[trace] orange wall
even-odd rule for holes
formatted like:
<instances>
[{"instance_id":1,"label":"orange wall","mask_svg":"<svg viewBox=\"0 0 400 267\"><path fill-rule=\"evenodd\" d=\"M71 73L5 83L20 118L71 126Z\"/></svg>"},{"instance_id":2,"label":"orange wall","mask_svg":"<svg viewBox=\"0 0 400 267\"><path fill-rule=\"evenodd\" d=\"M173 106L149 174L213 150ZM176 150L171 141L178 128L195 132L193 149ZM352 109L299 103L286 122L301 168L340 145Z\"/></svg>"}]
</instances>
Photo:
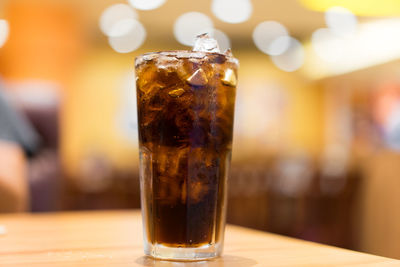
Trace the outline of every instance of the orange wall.
<instances>
[{"instance_id":1,"label":"orange wall","mask_svg":"<svg viewBox=\"0 0 400 267\"><path fill-rule=\"evenodd\" d=\"M82 29L80 23L80 19L72 6L65 4L61 5L54 2L32 1L9 1L5 8L5 18L9 21L10 29L10 33L9 38L4 47L0 49L0 71L7 78L12 80L27 79L40 79L65 82L73 69L76 63L84 44Z\"/></svg>"}]
</instances>

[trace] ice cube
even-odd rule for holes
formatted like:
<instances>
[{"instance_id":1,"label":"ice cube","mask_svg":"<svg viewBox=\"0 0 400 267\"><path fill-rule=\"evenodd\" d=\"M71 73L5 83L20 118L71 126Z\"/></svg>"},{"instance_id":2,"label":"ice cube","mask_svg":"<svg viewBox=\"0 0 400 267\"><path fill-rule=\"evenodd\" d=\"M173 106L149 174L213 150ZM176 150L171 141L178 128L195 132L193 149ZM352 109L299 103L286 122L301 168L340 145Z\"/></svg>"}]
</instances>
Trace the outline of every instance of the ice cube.
<instances>
[{"instance_id":1,"label":"ice cube","mask_svg":"<svg viewBox=\"0 0 400 267\"><path fill-rule=\"evenodd\" d=\"M217 40L216 40L212 38L206 33L200 35L198 35L195 40L195 45L194 43L193 51L209 52L213 52L220 53L220 51Z\"/></svg>"},{"instance_id":2,"label":"ice cube","mask_svg":"<svg viewBox=\"0 0 400 267\"><path fill-rule=\"evenodd\" d=\"M230 48L228 48L224 53L225 56L229 57L233 57L233 56L232 52Z\"/></svg>"},{"instance_id":3,"label":"ice cube","mask_svg":"<svg viewBox=\"0 0 400 267\"><path fill-rule=\"evenodd\" d=\"M236 75L232 69L228 68L225 72L223 79L222 77L222 82L223 84L228 86L235 87L237 83Z\"/></svg>"},{"instance_id":4,"label":"ice cube","mask_svg":"<svg viewBox=\"0 0 400 267\"><path fill-rule=\"evenodd\" d=\"M155 122L159 116L159 112L155 111L149 111L151 112L147 112L144 116L143 121L141 125L145 127L150 126Z\"/></svg>"},{"instance_id":5,"label":"ice cube","mask_svg":"<svg viewBox=\"0 0 400 267\"><path fill-rule=\"evenodd\" d=\"M203 69L197 69L188 79L187 77L187 81L190 85L195 86L203 86L207 84L208 82L207 76L206 75Z\"/></svg>"},{"instance_id":6,"label":"ice cube","mask_svg":"<svg viewBox=\"0 0 400 267\"><path fill-rule=\"evenodd\" d=\"M187 161L188 148L179 148L177 149L173 149L169 155L169 167L168 172L170 177L175 177L176 180L179 175L180 169L181 164L185 162L186 159Z\"/></svg>"},{"instance_id":7,"label":"ice cube","mask_svg":"<svg viewBox=\"0 0 400 267\"><path fill-rule=\"evenodd\" d=\"M181 190L181 201L182 203L186 203L187 197L187 180L185 179L182 185Z\"/></svg>"},{"instance_id":8,"label":"ice cube","mask_svg":"<svg viewBox=\"0 0 400 267\"><path fill-rule=\"evenodd\" d=\"M181 88L173 90L172 90L168 92L169 96L176 98L180 97L184 92L185 94L185 90Z\"/></svg>"},{"instance_id":9,"label":"ice cube","mask_svg":"<svg viewBox=\"0 0 400 267\"><path fill-rule=\"evenodd\" d=\"M156 184L154 188L154 194L158 201L162 202L166 204L170 204L174 203L179 200L179 199L181 195L181 191L179 185L173 177L165 176L161 175L156 178L157 179L155 182Z\"/></svg>"},{"instance_id":10,"label":"ice cube","mask_svg":"<svg viewBox=\"0 0 400 267\"><path fill-rule=\"evenodd\" d=\"M164 173L167 167L169 159L168 156L167 152L160 152L158 156L157 162L158 166L158 170L160 173Z\"/></svg>"},{"instance_id":11,"label":"ice cube","mask_svg":"<svg viewBox=\"0 0 400 267\"><path fill-rule=\"evenodd\" d=\"M199 181L195 181L197 182L189 182L189 193L190 201L193 203L197 203L202 200L202 199L208 192L209 188L207 185L207 183Z\"/></svg>"}]
</instances>

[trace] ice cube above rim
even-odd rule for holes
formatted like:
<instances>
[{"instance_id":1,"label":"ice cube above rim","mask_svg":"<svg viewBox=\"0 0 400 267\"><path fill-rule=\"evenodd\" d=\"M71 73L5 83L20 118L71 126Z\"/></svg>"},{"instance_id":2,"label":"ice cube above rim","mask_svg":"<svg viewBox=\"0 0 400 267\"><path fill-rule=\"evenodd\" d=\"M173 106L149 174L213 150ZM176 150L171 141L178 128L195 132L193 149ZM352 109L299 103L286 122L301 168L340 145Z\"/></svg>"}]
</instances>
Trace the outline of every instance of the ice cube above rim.
<instances>
[{"instance_id":1,"label":"ice cube above rim","mask_svg":"<svg viewBox=\"0 0 400 267\"><path fill-rule=\"evenodd\" d=\"M195 40L194 44L193 51L200 52L210 52L221 53L220 49L219 48L217 40L211 37L206 33L203 34L199 35L198 35Z\"/></svg>"},{"instance_id":2,"label":"ice cube above rim","mask_svg":"<svg viewBox=\"0 0 400 267\"><path fill-rule=\"evenodd\" d=\"M140 55L135 58L135 66L141 65L144 62L156 59L160 64L167 61L174 61L178 59L185 58L189 58L200 59L207 58L207 53L214 53L219 54L225 56L226 60L235 64L239 66L239 61L234 57L230 48L223 53L220 51L217 40L211 37L206 33L197 36L195 42L194 46L192 50L173 50L167 51L151 52Z\"/></svg>"}]
</instances>

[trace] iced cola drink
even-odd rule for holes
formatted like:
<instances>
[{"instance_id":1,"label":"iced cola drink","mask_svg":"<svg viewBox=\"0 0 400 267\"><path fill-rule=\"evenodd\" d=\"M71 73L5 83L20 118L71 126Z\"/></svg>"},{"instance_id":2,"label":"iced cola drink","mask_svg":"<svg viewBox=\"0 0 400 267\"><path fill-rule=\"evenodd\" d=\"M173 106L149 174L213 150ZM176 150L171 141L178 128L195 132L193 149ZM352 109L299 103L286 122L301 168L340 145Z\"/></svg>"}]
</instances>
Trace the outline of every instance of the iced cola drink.
<instances>
[{"instance_id":1,"label":"iced cola drink","mask_svg":"<svg viewBox=\"0 0 400 267\"><path fill-rule=\"evenodd\" d=\"M156 258L183 260L198 260L218 256L222 251L225 222L227 179L230 162L235 97L238 62L229 52L223 53L213 52L216 48L205 45L205 51L177 51L150 53L138 57L135 62L136 74L139 132L141 195L144 232L145 253Z\"/></svg>"}]
</instances>

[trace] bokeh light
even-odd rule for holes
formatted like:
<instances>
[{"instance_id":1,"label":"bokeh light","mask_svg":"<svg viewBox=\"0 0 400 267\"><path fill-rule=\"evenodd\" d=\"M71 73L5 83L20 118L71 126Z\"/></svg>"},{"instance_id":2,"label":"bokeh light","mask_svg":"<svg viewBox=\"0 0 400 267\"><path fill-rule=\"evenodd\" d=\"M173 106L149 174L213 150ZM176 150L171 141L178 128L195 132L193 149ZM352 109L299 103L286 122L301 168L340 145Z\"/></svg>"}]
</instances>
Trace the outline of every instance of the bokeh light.
<instances>
[{"instance_id":1,"label":"bokeh light","mask_svg":"<svg viewBox=\"0 0 400 267\"><path fill-rule=\"evenodd\" d=\"M8 38L9 34L9 25L7 20L1 19L0 20L0 48L5 44Z\"/></svg>"},{"instance_id":2,"label":"bokeh light","mask_svg":"<svg viewBox=\"0 0 400 267\"><path fill-rule=\"evenodd\" d=\"M319 29L313 33L311 40L312 47L317 57L314 64L324 66L324 75L340 74L345 73L394 60L400 58L400 51L398 48L400 45L400 19L395 18L389 19L382 19L360 24L355 35L348 37L341 37L333 33L330 29L326 28Z\"/></svg>"},{"instance_id":3,"label":"bokeh light","mask_svg":"<svg viewBox=\"0 0 400 267\"><path fill-rule=\"evenodd\" d=\"M342 39L338 38L334 35L332 33L328 28L322 28L317 30L312 34L311 43L314 50L317 55L323 60L327 62L337 62L342 56L342 54L345 43Z\"/></svg>"},{"instance_id":4,"label":"bokeh light","mask_svg":"<svg viewBox=\"0 0 400 267\"><path fill-rule=\"evenodd\" d=\"M108 36L116 36L121 35L121 26L127 25L125 23L118 23L127 19L137 19L138 15L136 11L126 4L115 4L105 9L101 15L99 23L101 31Z\"/></svg>"},{"instance_id":5,"label":"bokeh light","mask_svg":"<svg viewBox=\"0 0 400 267\"><path fill-rule=\"evenodd\" d=\"M131 5L135 8L141 10L150 10L158 8L166 2L166 0L128 0Z\"/></svg>"},{"instance_id":6,"label":"bokeh light","mask_svg":"<svg viewBox=\"0 0 400 267\"><path fill-rule=\"evenodd\" d=\"M270 53L270 55L280 55L284 53L289 47L290 46L291 38L290 36L281 36L272 41L269 47Z\"/></svg>"},{"instance_id":7,"label":"bokeh light","mask_svg":"<svg viewBox=\"0 0 400 267\"><path fill-rule=\"evenodd\" d=\"M253 40L258 49L265 53L269 55L277 55L281 54L288 48L290 43L273 43L276 39L282 36L288 36L288 31L283 25L278 22L274 21L264 21L256 26L253 32ZM281 39L281 42L285 40L288 39Z\"/></svg>"},{"instance_id":8,"label":"bokeh light","mask_svg":"<svg viewBox=\"0 0 400 267\"><path fill-rule=\"evenodd\" d=\"M370 17L391 16L395 17L399 15L400 9L400 1L396 0L332 0L298 0L299 3L308 9L319 12L324 12L333 6L342 6L349 9L357 15L361 16Z\"/></svg>"},{"instance_id":9,"label":"bokeh light","mask_svg":"<svg viewBox=\"0 0 400 267\"><path fill-rule=\"evenodd\" d=\"M283 36L278 38L288 38L288 40L284 40L284 42L288 41L289 42L289 46L284 53L275 56L271 56L271 58L274 64L280 69L285 71L290 72L294 71L300 68L304 63L304 59L305 55L303 46L302 45L299 41L292 37Z\"/></svg>"},{"instance_id":10,"label":"bokeh light","mask_svg":"<svg viewBox=\"0 0 400 267\"><path fill-rule=\"evenodd\" d=\"M213 0L212 5L212 11L215 16L222 21L229 23L241 23L247 21L250 17L253 11L252 3L248 0Z\"/></svg>"},{"instance_id":11,"label":"bokeh light","mask_svg":"<svg viewBox=\"0 0 400 267\"><path fill-rule=\"evenodd\" d=\"M343 7L333 7L328 9L325 13L325 18L326 24L331 31L336 35L344 37L354 35L357 29L357 19L355 15L349 10Z\"/></svg>"},{"instance_id":12,"label":"bokeh light","mask_svg":"<svg viewBox=\"0 0 400 267\"><path fill-rule=\"evenodd\" d=\"M174 26L174 34L177 41L184 45L191 46L194 44L195 37L200 34L208 31L213 28L213 23L211 19L206 15L202 13L198 12L189 12L183 14L176 19Z\"/></svg>"},{"instance_id":13,"label":"bokeh light","mask_svg":"<svg viewBox=\"0 0 400 267\"><path fill-rule=\"evenodd\" d=\"M146 31L143 25L139 21L132 19L126 19L120 23L124 24L124 34L116 36L110 36L108 40L110 45L116 52L123 53L128 53L133 51L137 49L142 45L145 40L146 36Z\"/></svg>"}]
</instances>

